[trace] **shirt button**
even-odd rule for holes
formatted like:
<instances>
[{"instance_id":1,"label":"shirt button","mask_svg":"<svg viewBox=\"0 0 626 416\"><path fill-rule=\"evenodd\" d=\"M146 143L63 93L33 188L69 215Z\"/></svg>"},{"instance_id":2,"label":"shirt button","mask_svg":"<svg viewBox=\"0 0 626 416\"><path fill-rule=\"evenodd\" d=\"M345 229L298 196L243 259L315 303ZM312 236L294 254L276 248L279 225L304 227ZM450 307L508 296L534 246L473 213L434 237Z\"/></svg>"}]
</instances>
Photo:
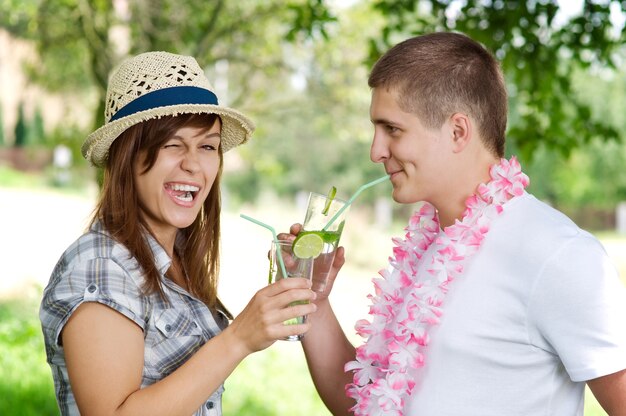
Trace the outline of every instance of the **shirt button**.
<instances>
[{"instance_id":1,"label":"shirt button","mask_svg":"<svg viewBox=\"0 0 626 416\"><path fill-rule=\"evenodd\" d=\"M214 403L209 401L210 402L207 402L205 406L206 406L207 409L213 409L214 407Z\"/></svg>"},{"instance_id":2,"label":"shirt button","mask_svg":"<svg viewBox=\"0 0 626 416\"><path fill-rule=\"evenodd\" d=\"M169 332L171 330L171 326L170 324L166 324L165 327L165 331Z\"/></svg>"},{"instance_id":3,"label":"shirt button","mask_svg":"<svg viewBox=\"0 0 626 416\"><path fill-rule=\"evenodd\" d=\"M94 284L92 284L88 286L88 291L89 293L93 293L97 290L97 286Z\"/></svg>"}]
</instances>

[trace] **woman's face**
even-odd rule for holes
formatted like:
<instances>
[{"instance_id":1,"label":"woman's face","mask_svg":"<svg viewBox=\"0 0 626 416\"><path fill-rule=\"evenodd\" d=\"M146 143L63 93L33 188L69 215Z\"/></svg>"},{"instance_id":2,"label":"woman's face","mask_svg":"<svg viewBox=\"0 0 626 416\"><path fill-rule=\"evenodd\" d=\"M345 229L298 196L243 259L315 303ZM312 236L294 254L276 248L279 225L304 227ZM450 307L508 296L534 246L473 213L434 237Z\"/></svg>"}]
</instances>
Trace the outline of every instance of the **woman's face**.
<instances>
[{"instance_id":1,"label":"woman's face","mask_svg":"<svg viewBox=\"0 0 626 416\"><path fill-rule=\"evenodd\" d=\"M139 153L139 157L134 161L133 173L139 196L140 208L145 216L148 225L161 244L173 243L177 231L191 225L197 217L204 202L207 197L220 168L220 160L221 124L218 120L208 131L194 127L184 127L177 130L161 147L153 167L145 173L145 153Z\"/></svg>"}]
</instances>

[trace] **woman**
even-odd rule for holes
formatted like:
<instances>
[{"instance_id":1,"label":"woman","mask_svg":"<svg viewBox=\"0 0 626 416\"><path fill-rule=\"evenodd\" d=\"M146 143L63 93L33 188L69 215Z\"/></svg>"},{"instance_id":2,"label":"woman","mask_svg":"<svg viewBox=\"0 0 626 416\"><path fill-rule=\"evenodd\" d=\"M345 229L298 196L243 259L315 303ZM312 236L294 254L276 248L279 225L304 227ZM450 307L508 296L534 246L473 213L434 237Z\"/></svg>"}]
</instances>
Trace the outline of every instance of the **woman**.
<instances>
[{"instance_id":1,"label":"woman","mask_svg":"<svg viewBox=\"0 0 626 416\"><path fill-rule=\"evenodd\" d=\"M283 321L315 311L313 303L287 307L292 301L314 299L306 279L284 279L257 292L239 316L228 326L230 316L217 297L220 220L220 179L224 152L248 140L254 126L242 113L219 105L207 79L193 58L161 52L148 52L124 62L112 78L107 91L106 124L89 136L82 147L83 154L93 165L104 167L105 176L102 193L88 231L69 247L61 257L44 292L40 316L60 410L63 415L91 414L142 415L220 415L224 380L245 356L270 346L275 340L307 331L309 324L284 326Z\"/></svg>"}]
</instances>

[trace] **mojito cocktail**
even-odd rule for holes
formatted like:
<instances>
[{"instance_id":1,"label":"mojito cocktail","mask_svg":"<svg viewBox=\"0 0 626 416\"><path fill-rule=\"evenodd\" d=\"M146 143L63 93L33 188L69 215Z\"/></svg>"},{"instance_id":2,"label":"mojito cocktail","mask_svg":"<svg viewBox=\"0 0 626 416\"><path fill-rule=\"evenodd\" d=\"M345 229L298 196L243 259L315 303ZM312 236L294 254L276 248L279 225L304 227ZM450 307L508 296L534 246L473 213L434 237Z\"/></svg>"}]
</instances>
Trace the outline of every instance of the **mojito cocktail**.
<instances>
[{"instance_id":1,"label":"mojito cocktail","mask_svg":"<svg viewBox=\"0 0 626 416\"><path fill-rule=\"evenodd\" d=\"M320 236L323 241L323 246L319 255L314 259L312 283L312 290L319 292L323 292L326 286L330 269L334 260L336 250L339 244L340 239L345 222L348 208L344 209L340 215L325 231L324 228L332 218L346 205L345 201L320 194L311 192L305 217L302 234L314 233Z\"/></svg>"},{"instance_id":2,"label":"mojito cocktail","mask_svg":"<svg viewBox=\"0 0 626 416\"><path fill-rule=\"evenodd\" d=\"M301 277L311 280L313 268L313 258L300 258L295 255L292 250L292 241L272 241L270 253L270 258L269 279L270 283L275 282L284 278ZM300 316L284 322L285 325L292 325L305 323L307 316ZM291 335L284 340L295 341L301 340L302 335ZM280 266L278 257L279 251L283 261L284 269ZM299 304L308 303L308 301L297 301L291 303L290 306Z\"/></svg>"}]
</instances>

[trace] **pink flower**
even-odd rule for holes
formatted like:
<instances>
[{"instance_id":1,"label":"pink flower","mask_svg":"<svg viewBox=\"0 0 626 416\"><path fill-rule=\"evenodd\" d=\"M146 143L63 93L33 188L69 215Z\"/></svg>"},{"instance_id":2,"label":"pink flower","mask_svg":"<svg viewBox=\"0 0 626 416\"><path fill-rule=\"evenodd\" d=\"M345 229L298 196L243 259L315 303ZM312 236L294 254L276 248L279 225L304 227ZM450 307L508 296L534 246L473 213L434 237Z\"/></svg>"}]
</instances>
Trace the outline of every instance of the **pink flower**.
<instances>
[{"instance_id":1,"label":"pink flower","mask_svg":"<svg viewBox=\"0 0 626 416\"><path fill-rule=\"evenodd\" d=\"M408 367L417 368L421 367L424 361L423 354L418 351L420 345L414 337L410 337L407 343L403 340L398 341L393 341L387 346L390 352L389 363L401 367Z\"/></svg>"}]
</instances>

